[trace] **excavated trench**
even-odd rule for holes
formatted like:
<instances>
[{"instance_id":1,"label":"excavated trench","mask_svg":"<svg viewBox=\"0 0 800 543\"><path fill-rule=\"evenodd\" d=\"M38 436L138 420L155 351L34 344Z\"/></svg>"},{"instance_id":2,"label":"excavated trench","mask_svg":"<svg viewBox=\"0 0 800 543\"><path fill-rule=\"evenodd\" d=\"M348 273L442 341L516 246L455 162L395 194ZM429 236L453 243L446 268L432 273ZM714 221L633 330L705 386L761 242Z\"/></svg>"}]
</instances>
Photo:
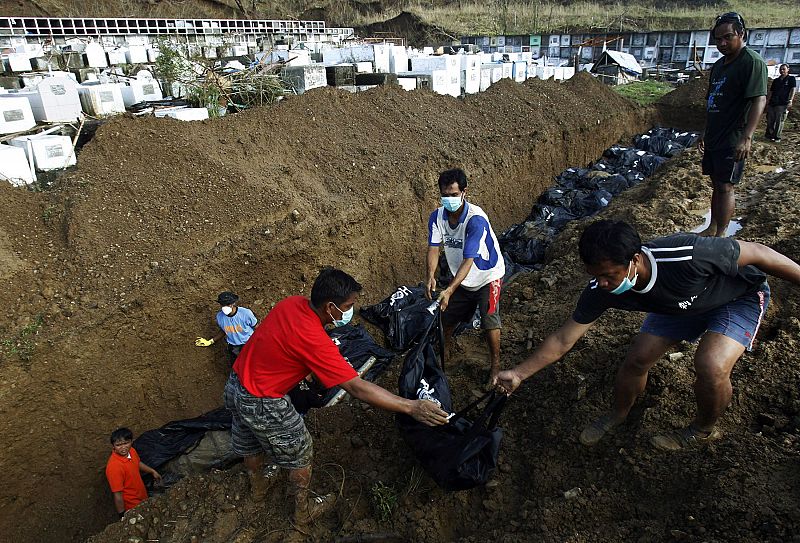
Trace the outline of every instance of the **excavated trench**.
<instances>
[{"instance_id":1,"label":"excavated trench","mask_svg":"<svg viewBox=\"0 0 800 543\"><path fill-rule=\"evenodd\" d=\"M564 84L531 80L523 85L502 81L485 93L462 100L389 88L353 95L325 89L287 100L277 106L201 123L122 118L109 121L83 150L77 168L44 194L0 188L2 278L9 284L0 297L8 310L0 331L21 348L4 350L0 374L0 456L5 482L0 492L0 532L16 542L80 540L114 520L102 469L108 454L107 435L116 426L127 425L140 432L170 420L195 416L218 405L227 368L222 351L195 349L193 337L211 332L215 294L233 288L259 316L284 295L307 293L319 267L332 264L350 271L366 286L363 303L375 302L397 284L417 282L423 276L426 216L437 204L436 178L440 170L462 166L470 178L469 198L485 208L498 232L525 217L537 195L566 167L588 163L614 142L650 127L654 118L581 73ZM313 419L321 432L334 431L318 437L320 450L338 451L351 445L333 438L336 433L392 427L388 418L345 406ZM369 453L392 463L397 444L389 437ZM458 533L459 518L438 523L436 542ZM337 456L345 472L358 471L358 462L350 465Z\"/></svg>"},{"instance_id":2,"label":"excavated trench","mask_svg":"<svg viewBox=\"0 0 800 543\"><path fill-rule=\"evenodd\" d=\"M563 361L530 380L512 396L501 422L505 432L498 470L486 487L458 493L444 493L420 471L395 429L392 416L352 401L332 409L313 411L306 421L315 438L315 489L339 494L335 512L314 527L312 541L415 541L476 543L481 542L668 540L703 541L790 541L800 528L797 512L797 458L800 453L800 397L795 389L800 370L788 363L797 348L798 287L772 279L772 302L755 351L744 356L733 370L734 400L718 426L725 437L706 448L675 454L658 453L649 446L650 435L687 424L694 410L692 359L694 347L686 343L664 357L651 372L649 385L626 424L592 450L578 445L578 430L607 406L616 365L643 317L616 311L605 316ZM184 479L164 496L146 502L123 524L113 523L91 543L126 541L284 541L290 531L286 501L280 484L262 504L252 501L241 468ZM545 268L519 276L503 295L503 363L514 364L567 317L586 280L574 248L584 221L574 221L553 241ZM800 212L800 160L795 129L786 148L756 142L747 177L737 189L746 219L736 237L763 242L796 259L800 234L795 218ZM661 168L652 178L615 198L602 215L634 222L645 239L697 226L698 212L708 205L709 192L695 151L688 151ZM447 364L449 381L458 406L470 401L485 376L485 350L478 336L464 335L456 355ZM397 366L380 383L393 389L397 378Z\"/></svg>"}]
</instances>

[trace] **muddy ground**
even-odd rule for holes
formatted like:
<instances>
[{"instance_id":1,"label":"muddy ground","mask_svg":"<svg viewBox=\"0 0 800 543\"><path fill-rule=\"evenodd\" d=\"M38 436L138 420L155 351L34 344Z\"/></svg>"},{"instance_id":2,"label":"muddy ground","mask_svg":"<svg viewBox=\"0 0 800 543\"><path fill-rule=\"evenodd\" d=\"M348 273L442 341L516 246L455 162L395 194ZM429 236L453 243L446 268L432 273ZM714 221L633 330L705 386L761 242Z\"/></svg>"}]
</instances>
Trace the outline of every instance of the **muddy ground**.
<instances>
[{"instance_id":1,"label":"muddy ground","mask_svg":"<svg viewBox=\"0 0 800 543\"><path fill-rule=\"evenodd\" d=\"M227 368L222 349L195 349L193 337L213 332L214 294L230 287L260 316L286 294L307 293L319 267L328 264L347 268L367 286L362 303L376 302L394 285L418 281L423 275L426 215L436 204L435 176L441 169L462 165L471 178L470 198L487 210L498 232L521 219L555 172L596 159L604 148L655 123L657 112L640 110L589 77L579 76L564 84L531 80L522 86L506 81L465 100L388 88L352 95L325 88L265 109L204 123L118 118L104 125L80 156L77 169L46 192L34 193L0 186L0 271L7 286L0 294L7 311L1 327L3 358L0 370L0 461L4 469L0 501L0 533L10 541L79 541L115 519L103 475L109 430L124 423L138 432L218 406ZM562 363L542 372L514 395L502 420L506 431L499 472L488 487L455 494L443 493L413 465L389 415L354 402L311 414L308 421L316 442L317 487L342 494L335 513L320 523L313 534L320 542L383 533L385 541L511 541L790 540L798 530L798 443L800 404L796 391L797 288L773 280L773 303L757 350L737 364L734 374L735 400L721 424L727 437L705 451L667 455L653 452L646 439L654 432L686 424L692 413L690 345L681 360L660 363L631 421L607 442L587 451L576 440L582 425L606 406L616 365L642 318L620 313L609 313ZM279 488L264 504L252 503L240 468L184 480L172 491L141 506L133 524L113 524L92 541L281 541L287 530L285 503ZM533 329L534 344L566 318L585 280L574 251L581 224L573 224L557 239L545 270L517 278L504 292L503 362L510 366L525 357L528 330ZM746 216L740 238L765 242L798 259L799 165L797 127L791 125L781 147L758 140L739 204ZM604 214L629 219L648 237L697 226L711 196L694 150L669 163L649 181L615 200ZM484 379L483 348L478 337L464 336L451 375L458 401L465 402ZM390 390L396 387L396 367L380 380ZM562 493L575 487L582 490L570 501Z\"/></svg>"}]
</instances>

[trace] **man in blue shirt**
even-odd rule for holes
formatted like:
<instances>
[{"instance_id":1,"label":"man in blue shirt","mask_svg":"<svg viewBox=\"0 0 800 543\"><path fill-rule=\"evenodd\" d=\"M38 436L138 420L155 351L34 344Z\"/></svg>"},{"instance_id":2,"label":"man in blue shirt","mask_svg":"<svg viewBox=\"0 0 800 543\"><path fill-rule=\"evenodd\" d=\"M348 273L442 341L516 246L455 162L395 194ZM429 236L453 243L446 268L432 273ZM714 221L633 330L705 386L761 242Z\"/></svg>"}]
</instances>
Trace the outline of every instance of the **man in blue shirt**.
<instances>
[{"instance_id":1,"label":"man in blue shirt","mask_svg":"<svg viewBox=\"0 0 800 543\"><path fill-rule=\"evenodd\" d=\"M239 297L232 292L226 291L219 294L217 301L221 307L220 311L216 314L216 321L220 329L219 333L211 339L197 338L195 344L200 347L208 347L225 337L231 365L236 359L241 349L253 333L258 322L253 312L247 308L238 306Z\"/></svg>"},{"instance_id":2,"label":"man in blue shirt","mask_svg":"<svg viewBox=\"0 0 800 543\"><path fill-rule=\"evenodd\" d=\"M505 273L505 266L497 238L484 211L476 205L466 201L467 181L466 175L460 168L442 172L438 181L442 205L430 214L428 232L426 296L430 299L437 283L435 276L441 248L444 252L448 267L453 277L449 285L437 295L441 309L446 341L450 340L456 326L462 322L469 322L478 307L480 312L481 324L489 350L489 387L500 370L500 331L501 325L499 308L502 279Z\"/></svg>"}]
</instances>

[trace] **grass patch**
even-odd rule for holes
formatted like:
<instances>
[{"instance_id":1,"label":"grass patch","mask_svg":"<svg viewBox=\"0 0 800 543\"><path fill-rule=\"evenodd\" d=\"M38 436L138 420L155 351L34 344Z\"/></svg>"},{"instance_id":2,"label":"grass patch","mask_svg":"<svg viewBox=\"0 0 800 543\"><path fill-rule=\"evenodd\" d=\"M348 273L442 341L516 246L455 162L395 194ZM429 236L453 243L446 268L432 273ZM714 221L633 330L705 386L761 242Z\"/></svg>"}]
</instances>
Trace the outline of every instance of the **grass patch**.
<instances>
[{"instance_id":1,"label":"grass patch","mask_svg":"<svg viewBox=\"0 0 800 543\"><path fill-rule=\"evenodd\" d=\"M393 512L397 504L398 499L398 495L394 487L390 485L385 485L383 482L379 481L373 485L371 490L373 505L377 516L381 522L387 522L391 520Z\"/></svg>"},{"instance_id":2,"label":"grass patch","mask_svg":"<svg viewBox=\"0 0 800 543\"><path fill-rule=\"evenodd\" d=\"M622 1L600 3L583 0L568 2L557 0L471 0L423 2L419 0L408 0L397 3L384 3L385 9L372 12L357 11L351 3L332 3L327 7L333 19L344 24L358 26L388 19L397 15L403 10L414 12L425 21L459 37L465 35L497 35L605 32L643 32L661 30L686 30L710 28L715 17L724 11L736 11L741 13L751 28L797 26L800 22L800 14L795 0L729 0L722 5L701 3L693 5L686 3L665 4L662 0Z\"/></svg>"},{"instance_id":3,"label":"grass patch","mask_svg":"<svg viewBox=\"0 0 800 543\"><path fill-rule=\"evenodd\" d=\"M42 315L36 315L31 322L12 337L0 340L0 350L4 357L15 357L21 360L26 361L30 360L35 348L35 344L32 337L37 334L44 322Z\"/></svg>"},{"instance_id":4,"label":"grass patch","mask_svg":"<svg viewBox=\"0 0 800 543\"><path fill-rule=\"evenodd\" d=\"M302 18L305 11L311 6L324 8L329 25L359 26L389 19L404 11L414 12L427 22L456 36L491 34L504 35L521 34L633 32L703 29L710 27L715 17L726 10L740 12L751 28L800 26L800 11L796 0L727 0L723 2L667 2L663 0L619 0L599 2L584 0L407 0L357 0L345 2L326 0L310 3L305 0L194 0L141 2L97 0L37 0L37 2L10 2L8 16L31 16L35 14L24 5L34 4L52 16L96 17L239 18L280 19Z\"/></svg>"},{"instance_id":5,"label":"grass patch","mask_svg":"<svg viewBox=\"0 0 800 543\"><path fill-rule=\"evenodd\" d=\"M652 104L675 88L671 84L654 80L645 80L612 87L614 91L642 106L647 106Z\"/></svg>"}]
</instances>

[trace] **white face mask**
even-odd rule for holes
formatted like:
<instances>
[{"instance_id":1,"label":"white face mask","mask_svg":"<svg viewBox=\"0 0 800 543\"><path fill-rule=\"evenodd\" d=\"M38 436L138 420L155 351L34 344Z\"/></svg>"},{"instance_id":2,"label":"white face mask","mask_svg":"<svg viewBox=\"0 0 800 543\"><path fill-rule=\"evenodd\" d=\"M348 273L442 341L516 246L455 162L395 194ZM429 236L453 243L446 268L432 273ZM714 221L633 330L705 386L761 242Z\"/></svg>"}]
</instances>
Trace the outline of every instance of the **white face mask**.
<instances>
[{"instance_id":1,"label":"white face mask","mask_svg":"<svg viewBox=\"0 0 800 543\"><path fill-rule=\"evenodd\" d=\"M233 308L230 306L223 306L221 309L224 315L228 316L229 315L233 312Z\"/></svg>"}]
</instances>

